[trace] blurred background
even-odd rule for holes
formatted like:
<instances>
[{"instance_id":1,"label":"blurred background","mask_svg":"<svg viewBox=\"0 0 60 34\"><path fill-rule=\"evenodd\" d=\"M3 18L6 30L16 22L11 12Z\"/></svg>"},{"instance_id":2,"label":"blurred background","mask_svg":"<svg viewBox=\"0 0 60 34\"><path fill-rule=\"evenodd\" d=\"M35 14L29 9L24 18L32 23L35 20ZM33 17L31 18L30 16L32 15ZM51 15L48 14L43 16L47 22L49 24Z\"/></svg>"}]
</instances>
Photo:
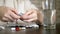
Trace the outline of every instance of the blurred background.
<instances>
[{"instance_id":1,"label":"blurred background","mask_svg":"<svg viewBox=\"0 0 60 34\"><path fill-rule=\"evenodd\" d=\"M56 11L57 9L56 16L56 25L57 23L56 27L57 31L56 29L57 34L60 34L60 0L55 0L56 2Z\"/></svg>"},{"instance_id":2,"label":"blurred background","mask_svg":"<svg viewBox=\"0 0 60 34\"><path fill-rule=\"evenodd\" d=\"M60 0L55 0L56 2L56 7L57 13L56 11L57 15L56 13L57 18L56 16L57 20L56 18L57 23L60 23Z\"/></svg>"}]
</instances>

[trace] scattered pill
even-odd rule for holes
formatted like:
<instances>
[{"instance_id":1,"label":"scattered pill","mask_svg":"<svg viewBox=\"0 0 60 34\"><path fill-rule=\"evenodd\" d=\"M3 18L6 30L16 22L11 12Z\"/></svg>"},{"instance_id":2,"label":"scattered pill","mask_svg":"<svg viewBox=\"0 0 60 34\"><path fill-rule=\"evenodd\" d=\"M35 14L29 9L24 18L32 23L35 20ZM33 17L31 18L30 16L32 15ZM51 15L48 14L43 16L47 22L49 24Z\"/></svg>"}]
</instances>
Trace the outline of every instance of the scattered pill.
<instances>
[{"instance_id":1,"label":"scattered pill","mask_svg":"<svg viewBox=\"0 0 60 34\"><path fill-rule=\"evenodd\" d=\"M18 29L25 30L26 28L26 27L22 27Z\"/></svg>"},{"instance_id":2,"label":"scattered pill","mask_svg":"<svg viewBox=\"0 0 60 34\"><path fill-rule=\"evenodd\" d=\"M15 28L11 28L12 31L15 31Z\"/></svg>"},{"instance_id":3,"label":"scattered pill","mask_svg":"<svg viewBox=\"0 0 60 34\"><path fill-rule=\"evenodd\" d=\"M15 27L17 28L14 30L19 31L20 30L19 27Z\"/></svg>"}]
</instances>

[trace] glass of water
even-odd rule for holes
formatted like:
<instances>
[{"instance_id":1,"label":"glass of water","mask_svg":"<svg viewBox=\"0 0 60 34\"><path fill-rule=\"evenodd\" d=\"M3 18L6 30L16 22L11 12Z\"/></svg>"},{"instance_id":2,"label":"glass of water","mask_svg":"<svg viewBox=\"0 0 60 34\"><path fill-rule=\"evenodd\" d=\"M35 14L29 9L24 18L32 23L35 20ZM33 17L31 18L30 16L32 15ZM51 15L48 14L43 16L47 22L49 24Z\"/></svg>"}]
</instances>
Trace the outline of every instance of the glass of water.
<instances>
[{"instance_id":1,"label":"glass of water","mask_svg":"<svg viewBox=\"0 0 60 34\"><path fill-rule=\"evenodd\" d=\"M56 22L55 24L56 17L56 13L55 4L55 0L42 0L42 9L44 16L44 21L43 21L45 29L55 29L56 27Z\"/></svg>"}]
</instances>

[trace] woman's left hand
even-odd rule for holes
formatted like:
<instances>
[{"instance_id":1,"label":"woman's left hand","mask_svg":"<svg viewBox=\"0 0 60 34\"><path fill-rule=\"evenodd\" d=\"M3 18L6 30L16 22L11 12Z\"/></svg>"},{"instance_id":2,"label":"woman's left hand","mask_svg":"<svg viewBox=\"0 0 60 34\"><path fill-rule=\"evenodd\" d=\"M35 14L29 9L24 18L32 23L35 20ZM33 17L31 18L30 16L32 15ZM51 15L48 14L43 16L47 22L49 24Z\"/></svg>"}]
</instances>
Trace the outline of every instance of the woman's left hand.
<instances>
[{"instance_id":1,"label":"woman's left hand","mask_svg":"<svg viewBox=\"0 0 60 34\"><path fill-rule=\"evenodd\" d=\"M23 15L21 16L23 17L21 17L23 21L30 22L35 21L39 18L37 18L37 12L39 11L35 10L31 9L33 10L29 10Z\"/></svg>"}]
</instances>

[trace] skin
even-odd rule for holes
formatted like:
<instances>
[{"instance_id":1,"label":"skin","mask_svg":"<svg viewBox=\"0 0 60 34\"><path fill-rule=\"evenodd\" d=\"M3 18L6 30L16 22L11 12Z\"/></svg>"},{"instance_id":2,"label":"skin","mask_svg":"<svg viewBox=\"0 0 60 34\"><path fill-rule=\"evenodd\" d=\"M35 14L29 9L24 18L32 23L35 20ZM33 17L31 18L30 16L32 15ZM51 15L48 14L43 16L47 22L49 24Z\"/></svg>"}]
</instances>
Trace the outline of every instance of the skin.
<instances>
[{"instance_id":1,"label":"skin","mask_svg":"<svg viewBox=\"0 0 60 34\"><path fill-rule=\"evenodd\" d=\"M20 17L24 19L22 20L29 22L37 20L37 11L33 10L28 10L24 15L20 16L18 15L18 11L16 9L7 7L1 7L5 10L0 10L0 11L4 11L2 12L6 11L3 16L2 19L4 21L12 21L16 19L19 19Z\"/></svg>"},{"instance_id":2,"label":"skin","mask_svg":"<svg viewBox=\"0 0 60 34\"><path fill-rule=\"evenodd\" d=\"M30 22L38 20L37 19L37 11L32 9L33 10L28 10L23 16L22 14L22 19L25 21Z\"/></svg>"},{"instance_id":3,"label":"skin","mask_svg":"<svg viewBox=\"0 0 60 34\"><path fill-rule=\"evenodd\" d=\"M20 16L18 15L18 11L14 8L7 7L1 6L0 7L0 20L4 21L5 22L9 22L7 21L11 22L15 21L17 19L22 19L23 21L30 22L37 21L38 20L41 24L43 22L43 18L42 13L41 14L38 10L32 9L27 11L24 15ZM4 10L3 11L3 9L4 9ZM2 11L2 12L1 13L1 11ZM2 15L2 16L1 17L1 15Z\"/></svg>"},{"instance_id":4,"label":"skin","mask_svg":"<svg viewBox=\"0 0 60 34\"><path fill-rule=\"evenodd\" d=\"M0 13L1 13L2 17L1 19L2 21L14 21L15 19L19 19L21 17L17 15L18 13L17 13L17 10L13 8L5 7L4 6L1 6L1 8L0 8L1 10L0 10ZM3 10L4 9L4 10ZM2 13L1 12L2 12Z\"/></svg>"}]
</instances>

